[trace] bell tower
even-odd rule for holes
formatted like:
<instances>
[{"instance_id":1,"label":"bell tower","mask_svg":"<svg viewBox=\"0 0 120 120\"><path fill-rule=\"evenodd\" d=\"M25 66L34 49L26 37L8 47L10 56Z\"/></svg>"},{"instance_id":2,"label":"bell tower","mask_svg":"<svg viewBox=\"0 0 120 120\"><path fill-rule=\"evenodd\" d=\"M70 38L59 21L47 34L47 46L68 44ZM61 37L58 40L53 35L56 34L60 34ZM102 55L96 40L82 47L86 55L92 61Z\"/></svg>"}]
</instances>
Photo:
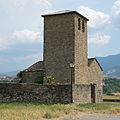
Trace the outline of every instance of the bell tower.
<instances>
[{"instance_id":1,"label":"bell tower","mask_svg":"<svg viewBox=\"0 0 120 120\"><path fill-rule=\"evenodd\" d=\"M75 11L59 11L61 12L51 13L53 14L42 15L43 18L44 16L44 63L46 76L53 76L58 83L69 84L71 83L72 78L73 79L73 83L86 83L87 81L87 79L85 78L88 65L87 45L87 21L89 20L77 12ZM75 65L71 73L70 63L72 63Z\"/></svg>"}]
</instances>

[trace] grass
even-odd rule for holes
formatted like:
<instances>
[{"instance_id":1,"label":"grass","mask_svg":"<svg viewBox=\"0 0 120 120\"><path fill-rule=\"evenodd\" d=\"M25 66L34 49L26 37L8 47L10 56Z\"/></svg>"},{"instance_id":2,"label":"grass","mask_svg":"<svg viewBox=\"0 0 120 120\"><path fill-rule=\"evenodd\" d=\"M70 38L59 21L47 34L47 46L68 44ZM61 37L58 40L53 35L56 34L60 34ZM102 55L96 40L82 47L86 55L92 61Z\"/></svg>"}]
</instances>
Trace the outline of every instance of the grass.
<instances>
[{"instance_id":1,"label":"grass","mask_svg":"<svg viewBox=\"0 0 120 120\"><path fill-rule=\"evenodd\" d=\"M120 96L103 96L103 99L120 99Z\"/></svg>"},{"instance_id":2,"label":"grass","mask_svg":"<svg viewBox=\"0 0 120 120\"><path fill-rule=\"evenodd\" d=\"M91 104L83 104L79 105L71 104L49 104L31 103L0 103L0 120L37 120L50 119L55 118L55 119L65 115L73 114L90 113L101 113L120 114L120 103L109 103Z\"/></svg>"}]
</instances>

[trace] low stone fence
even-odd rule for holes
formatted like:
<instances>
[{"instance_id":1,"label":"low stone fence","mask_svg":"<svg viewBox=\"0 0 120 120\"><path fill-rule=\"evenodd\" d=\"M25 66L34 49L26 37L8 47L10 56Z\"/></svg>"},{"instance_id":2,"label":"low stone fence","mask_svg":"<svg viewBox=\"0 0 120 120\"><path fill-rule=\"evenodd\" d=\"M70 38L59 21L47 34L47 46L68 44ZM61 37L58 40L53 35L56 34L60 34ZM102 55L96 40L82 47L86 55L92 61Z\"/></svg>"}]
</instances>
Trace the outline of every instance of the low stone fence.
<instances>
[{"instance_id":1,"label":"low stone fence","mask_svg":"<svg viewBox=\"0 0 120 120\"><path fill-rule=\"evenodd\" d=\"M15 102L13 101L22 102L31 102L35 101L40 102L59 103L70 103L71 101L71 86L69 85L46 85L32 84L20 83L22 84L14 83L0 83L0 102Z\"/></svg>"},{"instance_id":2,"label":"low stone fence","mask_svg":"<svg viewBox=\"0 0 120 120\"><path fill-rule=\"evenodd\" d=\"M90 95L91 97L90 90L90 85L73 85L73 87L71 90L71 85L41 85L37 84L19 83L0 83L0 102L39 102L56 103L71 103L72 99L74 103L90 103L91 101Z\"/></svg>"}]
</instances>

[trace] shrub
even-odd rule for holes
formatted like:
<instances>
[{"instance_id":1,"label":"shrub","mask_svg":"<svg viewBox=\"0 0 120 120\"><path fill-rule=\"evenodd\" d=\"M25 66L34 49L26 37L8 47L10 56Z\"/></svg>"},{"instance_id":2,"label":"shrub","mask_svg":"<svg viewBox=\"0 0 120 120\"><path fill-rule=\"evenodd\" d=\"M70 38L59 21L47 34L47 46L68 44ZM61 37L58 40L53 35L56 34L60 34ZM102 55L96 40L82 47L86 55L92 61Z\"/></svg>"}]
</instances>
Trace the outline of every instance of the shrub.
<instances>
[{"instance_id":1,"label":"shrub","mask_svg":"<svg viewBox=\"0 0 120 120\"><path fill-rule=\"evenodd\" d=\"M48 77L44 77L44 82L47 84L56 84L56 80L55 82L54 77L50 76L46 76Z\"/></svg>"},{"instance_id":2,"label":"shrub","mask_svg":"<svg viewBox=\"0 0 120 120\"><path fill-rule=\"evenodd\" d=\"M35 79L34 83L43 84L44 80L44 77L40 76L39 76Z\"/></svg>"}]
</instances>

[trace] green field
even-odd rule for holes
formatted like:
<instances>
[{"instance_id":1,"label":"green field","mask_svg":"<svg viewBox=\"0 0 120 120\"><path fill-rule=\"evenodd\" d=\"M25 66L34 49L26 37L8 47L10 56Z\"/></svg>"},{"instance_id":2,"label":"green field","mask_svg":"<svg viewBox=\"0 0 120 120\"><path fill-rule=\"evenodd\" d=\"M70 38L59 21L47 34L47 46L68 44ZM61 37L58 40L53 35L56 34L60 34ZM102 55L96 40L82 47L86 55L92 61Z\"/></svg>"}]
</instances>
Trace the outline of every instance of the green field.
<instances>
[{"instance_id":1,"label":"green field","mask_svg":"<svg viewBox=\"0 0 120 120\"><path fill-rule=\"evenodd\" d=\"M35 120L50 119L55 118L55 119L65 115L78 114L86 113L84 114L93 113L99 113L103 114L107 113L112 114L120 114L120 103L109 103L91 104L80 104L82 105L69 104L63 105L65 104L49 104L31 103L0 103L0 120Z\"/></svg>"}]
</instances>

